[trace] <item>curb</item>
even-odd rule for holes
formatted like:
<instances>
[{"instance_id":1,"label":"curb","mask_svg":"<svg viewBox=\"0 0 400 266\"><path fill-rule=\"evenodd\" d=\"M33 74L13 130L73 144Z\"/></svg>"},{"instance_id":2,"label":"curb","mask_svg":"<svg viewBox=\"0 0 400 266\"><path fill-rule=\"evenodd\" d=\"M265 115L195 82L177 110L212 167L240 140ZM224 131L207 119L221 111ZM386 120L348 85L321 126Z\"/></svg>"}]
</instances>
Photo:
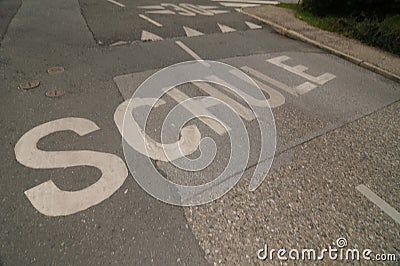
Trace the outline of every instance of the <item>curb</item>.
<instances>
[{"instance_id":1,"label":"curb","mask_svg":"<svg viewBox=\"0 0 400 266\"><path fill-rule=\"evenodd\" d=\"M282 35L290 38L299 40L317 47L321 49L325 50L339 57L349 61L357 65L374 72L392 80L400 83L400 76L368 62L335 49L315 40L309 38L300 33L286 28L269 20L252 14L247 12L240 8L240 12L246 15L261 21L270 26L277 32Z\"/></svg>"}]
</instances>

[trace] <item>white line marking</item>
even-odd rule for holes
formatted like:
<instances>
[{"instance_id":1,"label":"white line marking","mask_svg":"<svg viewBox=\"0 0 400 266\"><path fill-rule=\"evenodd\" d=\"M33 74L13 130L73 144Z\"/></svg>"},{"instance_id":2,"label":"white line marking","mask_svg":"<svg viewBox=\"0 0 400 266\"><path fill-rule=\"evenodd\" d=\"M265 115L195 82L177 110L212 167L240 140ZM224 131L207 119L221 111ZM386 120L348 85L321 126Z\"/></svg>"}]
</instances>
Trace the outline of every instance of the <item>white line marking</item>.
<instances>
[{"instance_id":1,"label":"white line marking","mask_svg":"<svg viewBox=\"0 0 400 266\"><path fill-rule=\"evenodd\" d=\"M309 82L306 82L294 88L290 87L283 83L253 69L247 66L243 66L245 67L241 67L241 69L260 79L273 85L295 96L298 96L298 94L304 94L316 88L317 86Z\"/></svg>"},{"instance_id":2,"label":"white line marking","mask_svg":"<svg viewBox=\"0 0 400 266\"><path fill-rule=\"evenodd\" d=\"M145 11L145 13L150 14L173 14L171 15L177 14L173 11L169 10L155 10L153 11Z\"/></svg>"},{"instance_id":3,"label":"white line marking","mask_svg":"<svg viewBox=\"0 0 400 266\"><path fill-rule=\"evenodd\" d=\"M283 83L280 82L254 69L247 66L245 66L241 67L242 70L249 73L251 75L275 86L295 96L298 96L297 92L292 88Z\"/></svg>"},{"instance_id":4,"label":"white line marking","mask_svg":"<svg viewBox=\"0 0 400 266\"><path fill-rule=\"evenodd\" d=\"M208 10L200 8L196 5L186 3L182 3L178 5L185 9L193 12L200 15L207 16L212 16L215 14Z\"/></svg>"},{"instance_id":5,"label":"white line marking","mask_svg":"<svg viewBox=\"0 0 400 266\"><path fill-rule=\"evenodd\" d=\"M209 6L203 5L199 5L197 6L203 9L207 9L205 10L209 9L212 9L219 8L219 6Z\"/></svg>"},{"instance_id":6,"label":"white line marking","mask_svg":"<svg viewBox=\"0 0 400 266\"><path fill-rule=\"evenodd\" d=\"M160 23L151 19L148 17L142 14L139 14L139 18L140 16L143 20L144 19L158 27L162 27L163 25Z\"/></svg>"},{"instance_id":7,"label":"white line marking","mask_svg":"<svg viewBox=\"0 0 400 266\"><path fill-rule=\"evenodd\" d=\"M254 114L249 109L238 103L229 97L223 94L208 84L199 82L193 82L193 84L207 93L221 100L231 106L235 110L244 118L250 122L254 118ZM222 135L226 132L224 127L219 124L215 125L214 122L210 122L209 120L214 121L211 119L203 118L205 123L217 133L220 135ZM176 41L176 44L180 46L181 48L195 59L198 60L204 60L192 50L180 41ZM182 93L180 92L175 92L170 90L169 92L175 95L169 95L177 101L178 97L177 93ZM209 67L208 63L204 62L203 64L207 67ZM181 98L185 95L180 94Z\"/></svg>"},{"instance_id":8,"label":"white line marking","mask_svg":"<svg viewBox=\"0 0 400 266\"><path fill-rule=\"evenodd\" d=\"M116 42L111 44L110 47L112 47L117 46L129 44L128 43L127 41L118 41Z\"/></svg>"},{"instance_id":9,"label":"white line marking","mask_svg":"<svg viewBox=\"0 0 400 266\"><path fill-rule=\"evenodd\" d=\"M137 151L155 160L160 160L168 163L169 159L174 160L190 154L197 150L202 135L196 126L185 126L181 131L181 136L178 142L165 144L160 143L154 140L147 135L136 122L133 116L128 116L124 119L126 111L131 112L133 108L141 106L151 106L153 99L149 98L139 100L136 97L137 102L130 106L129 103L129 99L120 104L117 108L114 114L114 120L120 133L124 136L124 140L133 148ZM122 126L129 127L129 134L123 135L124 131ZM157 104L162 105L166 103L163 99Z\"/></svg>"},{"instance_id":10,"label":"white line marking","mask_svg":"<svg viewBox=\"0 0 400 266\"><path fill-rule=\"evenodd\" d=\"M239 3L238 3L219 3L222 5L226 7L234 7L238 8L238 7L242 8L249 7L257 7L261 5L257 4L253 4Z\"/></svg>"},{"instance_id":11,"label":"white line marking","mask_svg":"<svg viewBox=\"0 0 400 266\"><path fill-rule=\"evenodd\" d=\"M251 29L253 30L254 29L261 29L262 27L262 26L255 24L251 22L245 21L246 25Z\"/></svg>"},{"instance_id":12,"label":"white line marking","mask_svg":"<svg viewBox=\"0 0 400 266\"><path fill-rule=\"evenodd\" d=\"M192 50L183 43L180 41L176 41L176 44L181 47L184 51L193 57L194 59L199 60L204 60Z\"/></svg>"},{"instance_id":13,"label":"white line marking","mask_svg":"<svg viewBox=\"0 0 400 266\"><path fill-rule=\"evenodd\" d=\"M296 87L296 89L301 95L306 93L318 87L314 84L309 82L304 82L304 83Z\"/></svg>"},{"instance_id":14,"label":"white line marking","mask_svg":"<svg viewBox=\"0 0 400 266\"><path fill-rule=\"evenodd\" d=\"M233 109L241 116L248 121L252 121L255 117L255 116L251 110L239 103L235 100L228 96L222 93L217 89L212 86L208 83L202 82L192 82L193 84L203 91L211 96L220 100L227 104ZM232 91L228 89L228 91L232 93L234 91ZM225 88L224 86L221 87Z\"/></svg>"},{"instance_id":15,"label":"white line marking","mask_svg":"<svg viewBox=\"0 0 400 266\"><path fill-rule=\"evenodd\" d=\"M163 9L165 8L160 5L148 5L146 6L137 6L137 8L142 9Z\"/></svg>"},{"instance_id":16,"label":"white line marking","mask_svg":"<svg viewBox=\"0 0 400 266\"><path fill-rule=\"evenodd\" d=\"M236 31L236 30L228 26L224 25L218 23L218 25L220 29L223 33L233 32Z\"/></svg>"},{"instance_id":17,"label":"white line marking","mask_svg":"<svg viewBox=\"0 0 400 266\"><path fill-rule=\"evenodd\" d=\"M388 215L398 223L400 224L400 213L388 204L381 198L364 185L360 185L355 188L366 197Z\"/></svg>"},{"instance_id":18,"label":"white line marking","mask_svg":"<svg viewBox=\"0 0 400 266\"><path fill-rule=\"evenodd\" d=\"M331 80L335 78L336 78L336 76L330 73L325 73L317 77L315 77L304 72L304 71L308 69L308 68L302 65L298 65L293 67L287 65L281 62L283 62L288 60L292 58L286 56L281 56L277 57L266 60L268 62L284 69L295 74L304 78L312 82L322 85Z\"/></svg>"},{"instance_id":19,"label":"white line marking","mask_svg":"<svg viewBox=\"0 0 400 266\"><path fill-rule=\"evenodd\" d=\"M218 14L223 14L230 13L230 11L226 10L208 10L211 12L217 15Z\"/></svg>"},{"instance_id":20,"label":"white line marking","mask_svg":"<svg viewBox=\"0 0 400 266\"><path fill-rule=\"evenodd\" d=\"M269 105L273 108L277 107L283 104L284 104L285 100L284 96L280 93L272 88L262 83L256 81L261 90L265 91L271 97L268 101ZM176 41L176 45L177 44L190 55L195 59L198 60L202 60L202 58L180 41ZM257 99L254 99L253 105L254 104L258 106L263 106L264 103L261 103L257 102ZM222 89L228 92L232 93L232 91L222 86ZM202 63L207 67L210 67L209 64L203 61ZM246 120L247 115L243 114L242 118L243 116ZM250 95L247 95L247 98L250 99ZM218 77L214 77L215 80ZM245 94L243 91L241 93ZM220 83L224 83L226 82L222 82ZM235 75L237 74L232 73Z\"/></svg>"},{"instance_id":21,"label":"white line marking","mask_svg":"<svg viewBox=\"0 0 400 266\"><path fill-rule=\"evenodd\" d=\"M223 90L229 93L233 93L243 99L244 98L249 105L254 106L264 107L268 107L269 100L263 99L257 99L250 95L245 92L245 89L240 89L236 87L231 84L229 84L225 81L214 75L210 77L212 78L221 84L223 84L226 86L221 86L222 90ZM230 73L234 75L238 78L251 85L251 87L255 85L249 80L244 77L240 74L236 73L235 69L230 71ZM258 85L261 89L262 89L260 85ZM271 96L270 99L272 98Z\"/></svg>"},{"instance_id":22,"label":"white line marking","mask_svg":"<svg viewBox=\"0 0 400 266\"><path fill-rule=\"evenodd\" d=\"M183 30L184 29L187 36L188 37L192 37L204 35L203 33L189 27L183 26Z\"/></svg>"},{"instance_id":23,"label":"white line marking","mask_svg":"<svg viewBox=\"0 0 400 266\"><path fill-rule=\"evenodd\" d=\"M218 122L219 121L214 115L209 112L202 106L201 102L196 101L186 102L184 101L189 99L189 96L175 88L173 88L167 92L168 95L183 106L184 108L188 110L197 117L204 123L222 137L226 132L225 127ZM229 131L231 129L227 126L226 126ZM210 117L204 117L205 114Z\"/></svg>"},{"instance_id":24,"label":"white line marking","mask_svg":"<svg viewBox=\"0 0 400 266\"><path fill-rule=\"evenodd\" d=\"M114 0L106 0L109 2L124 8L125 6L125 5L118 2Z\"/></svg>"},{"instance_id":25,"label":"white line marking","mask_svg":"<svg viewBox=\"0 0 400 266\"><path fill-rule=\"evenodd\" d=\"M144 41L158 41L163 40L163 38L157 35L150 32L146 31L143 30L141 36L141 40Z\"/></svg>"},{"instance_id":26,"label":"white line marking","mask_svg":"<svg viewBox=\"0 0 400 266\"><path fill-rule=\"evenodd\" d=\"M259 4L274 5L278 5L279 3L279 1L272 1L254 0L211 0L214 2L227 2L242 3Z\"/></svg>"},{"instance_id":27,"label":"white line marking","mask_svg":"<svg viewBox=\"0 0 400 266\"><path fill-rule=\"evenodd\" d=\"M270 96L268 100L268 104L265 101L257 99L247 94L242 90L242 95L244 95L248 102L253 105L262 107L264 106L268 106L269 103L270 108L275 108L280 106L284 104L285 102L285 97L278 91L257 80L258 79L253 79L253 80L258 86L261 90L265 92ZM236 70L231 70L229 72L245 82L253 86L254 84L249 80L244 78L243 75L239 74ZM225 86L223 88L226 90Z\"/></svg>"},{"instance_id":28,"label":"white line marking","mask_svg":"<svg viewBox=\"0 0 400 266\"><path fill-rule=\"evenodd\" d=\"M179 4L179 6L175 4L169 3L162 3L161 5L164 7L168 7L172 9L178 13L179 15L186 16L192 16L190 17L196 16L196 13L190 11L180 6L182 4Z\"/></svg>"},{"instance_id":29,"label":"white line marking","mask_svg":"<svg viewBox=\"0 0 400 266\"><path fill-rule=\"evenodd\" d=\"M306 66L302 65L298 65L294 67L293 66L293 70L295 70L297 72L303 72L308 69Z\"/></svg>"}]
</instances>

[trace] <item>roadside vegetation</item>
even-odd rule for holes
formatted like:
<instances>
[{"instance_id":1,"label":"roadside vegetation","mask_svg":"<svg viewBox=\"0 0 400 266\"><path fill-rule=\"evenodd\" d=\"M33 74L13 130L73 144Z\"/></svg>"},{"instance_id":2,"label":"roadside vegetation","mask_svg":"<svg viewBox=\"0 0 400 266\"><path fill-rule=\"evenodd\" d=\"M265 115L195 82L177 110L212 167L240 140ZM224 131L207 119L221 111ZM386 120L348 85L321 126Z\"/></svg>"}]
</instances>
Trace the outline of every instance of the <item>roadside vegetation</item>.
<instances>
[{"instance_id":1,"label":"roadside vegetation","mask_svg":"<svg viewBox=\"0 0 400 266\"><path fill-rule=\"evenodd\" d=\"M296 17L314 26L325 30L339 33L345 36L357 39L366 44L378 47L395 54L400 55L400 0L303 0L300 5L294 4L281 4L278 6L293 9L296 13Z\"/></svg>"}]
</instances>

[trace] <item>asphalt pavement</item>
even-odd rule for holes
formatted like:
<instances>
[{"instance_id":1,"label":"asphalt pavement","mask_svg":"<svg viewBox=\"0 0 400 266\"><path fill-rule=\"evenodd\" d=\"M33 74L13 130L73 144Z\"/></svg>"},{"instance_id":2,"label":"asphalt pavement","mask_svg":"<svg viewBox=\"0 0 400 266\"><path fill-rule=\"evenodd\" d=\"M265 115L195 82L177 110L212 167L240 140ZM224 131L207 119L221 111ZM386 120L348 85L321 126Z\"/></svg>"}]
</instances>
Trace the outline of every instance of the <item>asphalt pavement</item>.
<instances>
[{"instance_id":1,"label":"asphalt pavement","mask_svg":"<svg viewBox=\"0 0 400 266\"><path fill-rule=\"evenodd\" d=\"M231 265L280 264L278 258L262 260L258 259L258 251L266 245L270 248L320 248L336 244L337 239L346 238L348 248L369 249L375 254L394 254L397 261L386 261L390 266L398 263L400 250L399 143L399 114L400 84L307 44L281 36L268 26L236 11L246 3L234 1L149 2L73 0L25 0L16 13L16 3L1 16L4 35L0 47L1 105L0 194L0 265L52 264L65 265L111 264L120 265L201 265L218 264ZM272 168L261 186L254 191L248 191L249 180L258 162L261 138L255 116L243 119L250 141L251 152L243 177L233 189L218 200L197 207L181 207L167 204L149 195L133 178L136 173L127 167L116 115L121 104L130 98L142 82L159 70L177 63L194 59L216 60L240 69L256 81L268 99L275 119L277 148ZM189 123L197 127L202 137L213 138L218 149L214 162L198 173L180 170L168 161L152 159L155 168L167 179L189 185L211 180L223 171L231 153L228 137L199 118ZM242 99L218 86L214 89L190 83L177 88L190 97L211 95L234 103L232 108L245 118L248 105ZM178 102L173 94L163 95L163 102L153 110L146 126L146 133L156 141L161 142L161 125L167 114ZM54 98L46 96L47 91L62 88L66 94ZM21 83L40 81L40 86L27 90L20 89ZM132 158L139 162L149 158L132 148ZM62 73L48 74L48 68L62 66ZM220 109L207 108L216 117L225 117ZM325 257L324 264L342 263ZM373 266L376 261L360 261ZM147 170L137 169L146 176Z\"/></svg>"}]
</instances>

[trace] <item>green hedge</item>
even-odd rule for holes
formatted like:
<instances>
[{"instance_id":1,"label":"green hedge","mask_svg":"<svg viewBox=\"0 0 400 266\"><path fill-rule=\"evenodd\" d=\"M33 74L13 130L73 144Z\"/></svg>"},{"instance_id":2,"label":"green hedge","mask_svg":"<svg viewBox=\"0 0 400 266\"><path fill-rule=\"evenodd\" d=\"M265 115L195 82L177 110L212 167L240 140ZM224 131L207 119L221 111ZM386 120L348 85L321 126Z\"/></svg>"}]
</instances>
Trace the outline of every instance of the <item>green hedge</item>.
<instances>
[{"instance_id":1,"label":"green hedge","mask_svg":"<svg viewBox=\"0 0 400 266\"><path fill-rule=\"evenodd\" d=\"M382 18L389 14L389 15L400 14L400 0L302 0L302 6L304 10L320 16L354 16L365 15L371 17L375 16Z\"/></svg>"},{"instance_id":2,"label":"green hedge","mask_svg":"<svg viewBox=\"0 0 400 266\"><path fill-rule=\"evenodd\" d=\"M389 17L382 21L380 23L378 19L369 19L359 23L356 23L353 32L353 36L361 41L374 46L380 47L386 50L396 54L400 55L400 14L395 16Z\"/></svg>"}]
</instances>

